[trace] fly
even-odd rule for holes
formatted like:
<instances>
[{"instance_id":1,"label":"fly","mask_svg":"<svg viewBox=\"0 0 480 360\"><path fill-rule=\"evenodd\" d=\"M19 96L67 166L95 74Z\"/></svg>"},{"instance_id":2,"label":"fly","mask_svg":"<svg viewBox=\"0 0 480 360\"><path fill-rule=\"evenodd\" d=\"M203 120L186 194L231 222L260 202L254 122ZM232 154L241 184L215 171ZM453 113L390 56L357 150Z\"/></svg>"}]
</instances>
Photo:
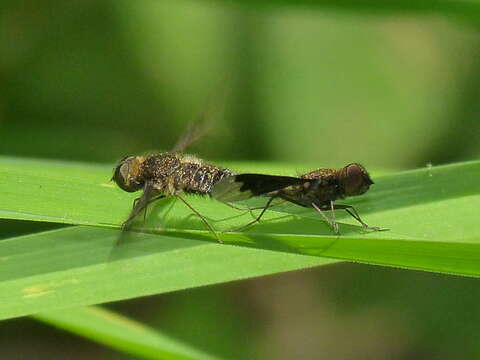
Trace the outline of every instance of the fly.
<instances>
[{"instance_id":1,"label":"fly","mask_svg":"<svg viewBox=\"0 0 480 360\"><path fill-rule=\"evenodd\" d=\"M343 209L354 218L366 229L377 231L387 230L369 226L362 220L353 206L336 204L335 201L350 196L364 195L374 183L365 168L357 163L351 163L340 169L318 169L297 177L269 175L248 173L230 176L223 179L215 184L212 191L212 197L220 201L229 202L243 200L256 196L264 196L270 198L257 218L242 228L248 227L259 221L267 209L272 206L273 200L279 198L303 207L315 209L332 228L335 233L339 233L338 224L335 220L334 210ZM332 211L332 220L326 215L325 211Z\"/></svg>"},{"instance_id":2,"label":"fly","mask_svg":"<svg viewBox=\"0 0 480 360\"><path fill-rule=\"evenodd\" d=\"M128 218L122 225L122 230L128 230L135 218L152 202L163 198L173 196L179 199L197 215L217 238L221 242L215 231L205 218L184 199L183 194L209 195L215 183L226 177L232 176L233 172L228 169L207 163L197 157L183 153L184 149L204 135L207 129L207 123L199 121L188 128L186 133L181 137L171 151L143 156L128 156L121 159L114 171L112 179L123 191L130 192L143 191L142 195L134 201L132 210Z\"/></svg>"}]
</instances>

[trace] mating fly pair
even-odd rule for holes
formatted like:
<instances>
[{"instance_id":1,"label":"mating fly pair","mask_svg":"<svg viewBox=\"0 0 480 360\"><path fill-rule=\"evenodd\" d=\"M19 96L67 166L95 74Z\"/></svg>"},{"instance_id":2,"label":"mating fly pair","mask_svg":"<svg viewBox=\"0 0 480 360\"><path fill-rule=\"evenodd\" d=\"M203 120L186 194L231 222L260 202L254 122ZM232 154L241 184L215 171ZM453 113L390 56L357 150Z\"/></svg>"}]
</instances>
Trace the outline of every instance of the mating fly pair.
<instances>
[{"instance_id":1,"label":"mating fly pair","mask_svg":"<svg viewBox=\"0 0 480 360\"><path fill-rule=\"evenodd\" d=\"M135 200L131 214L121 227L126 231L135 218L153 201L171 196L178 198L196 214L214 234L221 241L207 220L184 199L183 194L209 195L213 198L235 208L230 202L243 200L256 196L269 197L268 201L257 218L243 227L245 228L258 222L268 208L277 204L272 204L273 200L278 198L305 207L315 208L336 232L339 232L335 218L329 219L323 212L344 209L367 229L381 230L375 227L370 227L362 221L358 214L352 206L334 204L335 200L365 193L373 183L366 170L360 164L350 164L339 170L329 169L318 169L299 177L295 177L255 174L235 174L228 169L209 164L193 156L182 153L187 147L205 134L206 126L200 122L189 128L187 132L170 151L146 156L128 156L122 159L116 167L112 178L122 190L129 192L143 191L142 195Z\"/></svg>"}]
</instances>

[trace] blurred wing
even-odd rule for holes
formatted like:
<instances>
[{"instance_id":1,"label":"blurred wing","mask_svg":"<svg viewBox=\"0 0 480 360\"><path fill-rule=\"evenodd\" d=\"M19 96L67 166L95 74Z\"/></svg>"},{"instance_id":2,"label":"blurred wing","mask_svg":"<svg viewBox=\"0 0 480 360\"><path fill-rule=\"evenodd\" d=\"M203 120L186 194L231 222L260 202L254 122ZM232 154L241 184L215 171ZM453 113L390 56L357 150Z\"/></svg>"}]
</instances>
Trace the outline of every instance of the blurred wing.
<instances>
[{"instance_id":1,"label":"blurred wing","mask_svg":"<svg viewBox=\"0 0 480 360\"><path fill-rule=\"evenodd\" d=\"M216 123L216 119L223 118L224 111L227 93L228 88L224 88L220 93L221 96L216 96L215 99L210 98L207 102L206 110L200 114L196 120L190 123L186 130L171 150L173 152L184 152L186 148L193 144L209 133Z\"/></svg>"},{"instance_id":2,"label":"blurred wing","mask_svg":"<svg viewBox=\"0 0 480 360\"><path fill-rule=\"evenodd\" d=\"M301 185L309 182L312 180L285 176L281 176L257 174L240 174L238 175L230 176L222 179L213 186L211 196L217 200L225 202L230 202L248 199L254 196L259 196L271 193L293 185Z\"/></svg>"},{"instance_id":3,"label":"blurred wing","mask_svg":"<svg viewBox=\"0 0 480 360\"><path fill-rule=\"evenodd\" d=\"M213 122L207 119L207 114L203 113L198 120L189 124L186 130L174 146L171 151L174 152L182 152L191 145L199 140L207 134L213 126Z\"/></svg>"},{"instance_id":4,"label":"blurred wing","mask_svg":"<svg viewBox=\"0 0 480 360\"><path fill-rule=\"evenodd\" d=\"M133 208L128 218L122 225L122 230L119 236L113 245L109 255L109 261L114 260L115 256L116 249L125 242L128 236L130 227L135 219L148 205L151 201L164 196L158 196L151 183L147 182L145 185L143 193L141 197L135 200Z\"/></svg>"},{"instance_id":5,"label":"blurred wing","mask_svg":"<svg viewBox=\"0 0 480 360\"><path fill-rule=\"evenodd\" d=\"M141 197L135 200L133 208L128 218L122 225L122 230L128 230L130 226L134 220L147 206L155 197L156 193L153 188L152 184L147 181L144 187L143 193Z\"/></svg>"}]
</instances>

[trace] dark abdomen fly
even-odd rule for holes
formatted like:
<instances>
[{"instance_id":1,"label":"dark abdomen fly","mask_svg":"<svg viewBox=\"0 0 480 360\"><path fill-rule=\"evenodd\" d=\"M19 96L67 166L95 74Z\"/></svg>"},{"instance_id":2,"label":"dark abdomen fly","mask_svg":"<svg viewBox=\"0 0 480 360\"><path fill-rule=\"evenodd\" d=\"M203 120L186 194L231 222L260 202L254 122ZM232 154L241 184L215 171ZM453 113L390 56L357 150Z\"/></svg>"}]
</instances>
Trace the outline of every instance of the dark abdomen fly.
<instances>
[{"instance_id":1,"label":"dark abdomen fly","mask_svg":"<svg viewBox=\"0 0 480 360\"><path fill-rule=\"evenodd\" d=\"M360 217L352 205L343 205L335 204L336 199L342 199L348 196L355 196L364 194L374 182L371 179L365 168L360 164L352 163L338 170L334 169L318 169L297 177L256 174L238 174L223 179L216 183L212 191L212 197L220 201L227 202L242 200L257 196L270 197L258 218L241 228L246 227L258 222L267 209L271 206L274 199L281 199L303 207L314 208L333 229L335 233L339 233L338 225L334 217L334 210L343 209L358 221L365 228L373 230L381 230L380 228L368 226ZM323 212L331 210L333 218L328 218Z\"/></svg>"}]
</instances>

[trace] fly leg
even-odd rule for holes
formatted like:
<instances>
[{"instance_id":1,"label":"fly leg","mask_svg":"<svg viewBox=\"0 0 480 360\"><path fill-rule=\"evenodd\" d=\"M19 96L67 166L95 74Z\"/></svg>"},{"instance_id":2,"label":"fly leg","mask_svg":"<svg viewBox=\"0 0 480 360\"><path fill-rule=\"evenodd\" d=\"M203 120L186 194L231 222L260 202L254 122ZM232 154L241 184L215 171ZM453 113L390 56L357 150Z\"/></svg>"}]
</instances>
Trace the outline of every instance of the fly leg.
<instances>
[{"instance_id":1,"label":"fly leg","mask_svg":"<svg viewBox=\"0 0 480 360\"><path fill-rule=\"evenodd\" d=\"M218 236L218 235L211 225L208 222L204 216L203 216L196 210L184 199L179 194L175 194L176 197L178 198L198 216L204 223L211 232L212 232L219 243L223 243L223 242Z\"/></svg>"},{"instance_id":2,"label":"fly leg","mask_svg":"<svg viewBox=\"0 0 480 360\"><path fill-rule=\"evenodd\" d=\"M330 203L330 207L322 206L320 207L314 203L311 204L312 206L332 228L335 233L335 234L339 234L339 229L337 221L336 223L334 212L335 206L331 200ZM330 219L324 212L324 211L332 210L333 218L334 219Z\"/></svg>"},{"instance_id":3,"label":"fly leg","mask_svg":"<svg viewBox=\"0 0 480 360\"><path fill-rule=\"evenodd\" d=\"M129 217L122 225L122 229L127 231L129 227L135 218L144 210L144 214L143 219L145 223L147 212L147 208L149 204L155 201L167 197L164 195L160 195L145 201L143 198L143 196L135 199L133 204L133 208L131 213Z\"/></svg>"},{"instance_id":4,"label":"fly leg","mask_svg":"<svg viewBox=\"0 0 480 360\"><path fill-rule=\"evenodd\" d=\"M387 231L390 229L386 229L378 227L373 227L366 224L360 217L358 213L353 206L349 205L334 205L333 208L336 209L342 209L344 210L355 219L366 229L374 231Z\"/></svg>"},{"instance_id":5,"label":"fly leg","mask_svg":"<svg viewBox=\"0 0 480 360\"><path fill-rule=\"evenodd\" d=\"M154 197L148 201L149 202L145 205L144 212L144 219L143 217L144 222L146 221L148 205L155 201L167 197L164 195L159 195L155 197Z\"/></svg>"},{"instance_id":6,"label":"fly leg","mask_svg":"<svg viewBox=\"0 0 480 360\"><path fill-rule=\"evenodd\" d=\"M243 207L236 206L231 204L227 202L224 202L224 204L234 209L242 211L249 211L253 218L254 216L255 215L251 212L254 210L258 210L266 208L264 207L266 206L251 207L247 206ZM278 202L273 204L271 204L267 207L271 207L279 205L285 202L285 200L282 200Z\"/></svg>"},{"instance_id":7,"label":"fly leg","mask_svg":"<svg viewBox=\"0 0 480 360\"><path fill-rule=\"evenodd\" d=\"M134 200L132 210L127 220L123 223L121 227L122 231L121 231L119 236L114 243L108 257L109 261L113 259L114 255L115 249L125 241L128 235L127 231L130 227L135 218L145 209L146 214L146 208L151 202L166 196L162 195L154 196L155 193L150 183L145 183L144 190L142 196Z\"/></svg>"},{"instance_id":8,"label":"fly leg","mask_svg":"<svg viewBox=\"0 0 480 360\"><path fill-rule=\"evenodd\" d=\"M142 198L143 197L139 197L134 200L132 209L132 213L125 223L122 226L129 221L131 222L135 216L136 217L139 214L142 209L136 210L137 204ZM148 200L148 201L144 206L144 223L146 218L147 213L147 209L149 204L155 201L167 197L164 195L159 195L157 196L152 198ZM134 216L133 217L131 220L130 217ZM136 215L132 215L134 214L134 211Z\"/></svg>"},{"instance_id":9,"label":"fly leg","mask_svg":"<svg viewBox=\"0 0 480 360\"><path fill-rule=\"evenodd\" d=\"M122 225L122 230L128 230L128 229L135 218L140 214L143 209L147 207L149 203L160 198L164 197L164 195L160 195L152 198L154 192L152 188L149 183L146 183L142 196L134 200L133 207L132 211L128 218Z\"/></svg>"},{"instance_id":10,"label":"fly leg","mask_svg":"<svg viewBox=\"0 0 480 360\"><path fill-rule=\"evenodd\" d=\"M232 232L233 231L237 232L242 231L256 223L260 221L261 218L269 207L276 205L279 205L277 204L271 205L272 201L276 198L275 197L271 197L263 208L260 214L252 221L247 224L240 227L235 228L228 230L228 232Z\"/></svg>"}]
</instances>

